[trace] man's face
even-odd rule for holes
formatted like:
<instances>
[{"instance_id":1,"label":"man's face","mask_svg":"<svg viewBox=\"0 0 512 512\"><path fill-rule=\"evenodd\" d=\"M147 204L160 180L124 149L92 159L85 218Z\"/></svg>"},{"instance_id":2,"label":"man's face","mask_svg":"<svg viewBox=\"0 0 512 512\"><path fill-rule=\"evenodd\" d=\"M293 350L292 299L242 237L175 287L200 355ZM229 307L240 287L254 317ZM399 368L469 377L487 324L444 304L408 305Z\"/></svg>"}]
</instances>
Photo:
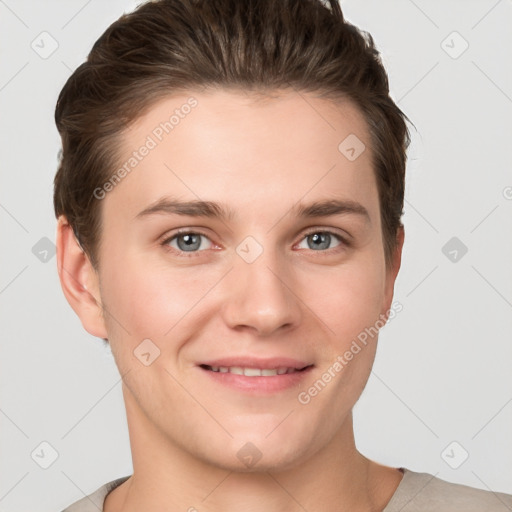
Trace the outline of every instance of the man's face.
<instances>
[{"instance_id":1,"label":"man's face","mask_svg":"<svg viewBox=\"0 0 512 512\"><path fill-rule=\"evenodd\" d=\"M159 102L124 134L122 164L138 152L128 174L101 200L103 227L101 237L99 283L109 341L122 376L129 423L147 430L140 438L149 435L198 459L229 469L249 469L261 453L257 468L289 468L325 448L343 432L353 406L366 384L375 355L376 338L372 339L343 364L339 361L365 329L372 327L390 308L395 275L385 265L377 186L371 164L369 133L361 113L350 103L332 103L305 93L283 92L278 97L256 102L240 93L219 91L184 94ZM164 202L212 202L227 212L225 217L200 215L201 208L186 207L179 213ZM177 108L181 114L168 133L162 128ZM307 209L314 203L333 205L344 202L335 212L320 208ZM182 108L192 95L198 102L192 108Z\"/></svg>"}]
</instances>

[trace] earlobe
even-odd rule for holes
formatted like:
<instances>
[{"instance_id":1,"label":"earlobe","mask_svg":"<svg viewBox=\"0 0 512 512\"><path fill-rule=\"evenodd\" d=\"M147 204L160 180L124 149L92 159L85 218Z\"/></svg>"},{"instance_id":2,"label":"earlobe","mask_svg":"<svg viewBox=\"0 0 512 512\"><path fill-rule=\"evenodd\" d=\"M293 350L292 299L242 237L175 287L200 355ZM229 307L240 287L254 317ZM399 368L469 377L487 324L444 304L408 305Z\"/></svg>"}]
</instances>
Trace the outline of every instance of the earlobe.
<instances>
[{"instance_id":1,"label":"earlobe","mask_svg":"<svg viewBox=\"0 0 512 512\"><path fill-rule=\"evenodd\" d=\"M89 258L82 249L77 241L72 228L62 214L58 220L56 235L57 259L58 273L63 292L68 302L80 319L83 326L91 335L103 338L108 338L102 311L99 289L99 281L97 273L91 263Z\"/></svg>"}]
</instances>

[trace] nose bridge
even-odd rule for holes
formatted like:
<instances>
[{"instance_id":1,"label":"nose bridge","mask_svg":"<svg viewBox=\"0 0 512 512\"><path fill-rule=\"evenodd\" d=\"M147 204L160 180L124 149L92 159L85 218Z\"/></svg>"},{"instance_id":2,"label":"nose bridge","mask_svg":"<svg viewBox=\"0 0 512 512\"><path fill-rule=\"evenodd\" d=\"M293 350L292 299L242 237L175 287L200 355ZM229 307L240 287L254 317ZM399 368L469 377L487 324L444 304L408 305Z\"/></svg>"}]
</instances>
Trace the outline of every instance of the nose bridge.
<instances>
[{"instance_id":1,"label":"nose bridge","mask_svg":"<svg viewBox=\"0 0 512 512\"><path fill-rule=\"evenodd\" d=\"M284 326L292 326L297 324L300 318L300 310L297 298L290 289L293 285L293 274L291 266L287 267L281 256L276 249L262 244L252 237L247 237L237 246L233 269L230 273L224 310L225 318L230 327L246 326L254 328L261 334L270 334L274 331Z\"/></svg>"}]
</instances>

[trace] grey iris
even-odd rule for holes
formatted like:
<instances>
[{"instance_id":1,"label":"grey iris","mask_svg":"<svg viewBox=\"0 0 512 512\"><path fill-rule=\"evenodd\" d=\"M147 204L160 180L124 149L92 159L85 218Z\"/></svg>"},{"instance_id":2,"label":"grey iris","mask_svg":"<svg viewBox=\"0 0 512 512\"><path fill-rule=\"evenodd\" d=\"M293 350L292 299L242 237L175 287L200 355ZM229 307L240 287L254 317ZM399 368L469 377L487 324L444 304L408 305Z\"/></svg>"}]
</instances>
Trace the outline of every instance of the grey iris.
<instances>
[{"instance_id":1,"label":"grey iris","mask_svg":"<svg viewBox=\"0 0 512 512\"><path fill-rule=\"evenodd\" d=\"M187 251L191 251L199 249L201 242L201 235L197 234L186 234L180 235L177 239L177 243L180 250ZM184 241L184 243L181 242Z\"/></svg>"},{"instance_id":2,"label":"grey iris","mask_svg":"<svg viewBox=\"0 0 512 512\"><path fill-rule=\"evenodd\" d=\"M329 248L330 243L331 239L331 235L328 233L315 233L308 236L308 246L312 249L325 249ZM313 242L311 245L309 242L311 239Z\"/></svg>"}]
</instances>

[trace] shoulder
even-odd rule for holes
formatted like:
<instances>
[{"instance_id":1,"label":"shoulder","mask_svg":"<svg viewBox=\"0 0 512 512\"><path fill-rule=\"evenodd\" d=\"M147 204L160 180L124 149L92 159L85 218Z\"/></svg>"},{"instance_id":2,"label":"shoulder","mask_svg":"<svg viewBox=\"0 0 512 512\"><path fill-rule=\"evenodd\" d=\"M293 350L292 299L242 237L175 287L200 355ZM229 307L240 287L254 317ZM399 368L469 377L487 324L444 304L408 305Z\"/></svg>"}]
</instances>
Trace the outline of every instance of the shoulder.
<instances>
[{"instance_id":1,"label":"shoulder","mask_svg":"<svg viewBox=\"0 0 512 512\"><path fill-rule=\"evenodd\" d=\"M94 512L103 511L103 504L108 493L120 485L130 477L128 475L109 482L105 484L92 493L75 502L64 509L62 512Z\"/></svg>"},{"instance_id":2,"label":"shoulder","mask_svg":"<svg viewBox=\"0 0 512 512\"><path fill-rule=\"evenodd\" d=\"M427 473L416 472L403 468L404 476L395 493L383 512L428 512L432 511L441 512L453 512L457 511L472 512L510 512L512 508L512 495L474 488L469 486L448 482Z\"/></svg>"}]
</instances>

